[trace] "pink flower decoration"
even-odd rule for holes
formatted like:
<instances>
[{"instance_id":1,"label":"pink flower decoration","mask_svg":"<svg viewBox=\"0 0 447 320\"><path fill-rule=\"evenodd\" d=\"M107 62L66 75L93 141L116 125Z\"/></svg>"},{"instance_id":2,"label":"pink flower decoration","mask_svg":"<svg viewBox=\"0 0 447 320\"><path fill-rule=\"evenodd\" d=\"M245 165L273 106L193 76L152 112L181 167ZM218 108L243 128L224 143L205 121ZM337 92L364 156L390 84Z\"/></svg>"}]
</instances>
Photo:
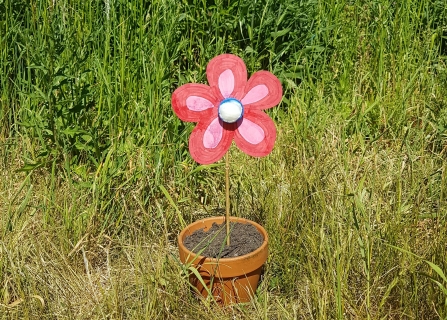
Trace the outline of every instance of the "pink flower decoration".
<instances>
[{"instance_id":1,"label":"pink flower decoration","mask_svg":"<svg viewBox=\"0 0 447 320\"><path fill-rule=\"evenodd\" d=\"M191 134L189 141L189 150L194 160L202 164L209 164L217 161L222 158L231 145L233 139L240 150L251 156L259 157L266 156L272 151L276 137L276 129L273 121L263 110L273 107L281 101L282 95L282 87L280 81L271 73L267 71L257 71L247 82L247 71L243 60L232 54L222 54L212 59L207 66L206 74L210 85L188 83L177 88L172 95L172 107L174 111L181 120L189 122L199 122Z\"/></svg>"}]
</instances>

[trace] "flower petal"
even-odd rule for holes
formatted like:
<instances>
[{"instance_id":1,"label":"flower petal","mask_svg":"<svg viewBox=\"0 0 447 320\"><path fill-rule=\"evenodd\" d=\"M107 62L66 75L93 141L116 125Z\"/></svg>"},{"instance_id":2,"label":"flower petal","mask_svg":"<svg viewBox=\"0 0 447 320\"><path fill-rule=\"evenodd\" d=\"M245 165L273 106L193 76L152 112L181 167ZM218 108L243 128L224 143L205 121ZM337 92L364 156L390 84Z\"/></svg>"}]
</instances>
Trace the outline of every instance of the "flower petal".
<instances>
[{"instance_id":1,"label":"flower petal","mask_svg":"<svg viewBox=\"0 0 447 320\"><path fill-rule=\"evenodd\" d=\"M240 150L251 156L258 157L266 156L272 151L276 138L276 130L275 125L271 118L264 112L257 110L251 110L244 114L244 118L238 121L238 127L235 133L234 138L236 144Z\"/></svg>"},{"instance_id":2,"label":"flower petal","mask_svg":"<svg viewBox=\"0 0 447 320\"><path fill-rule=\"evenodd\" d=\"M236 123L230 124L221 121L218 117L217 112L210 117L210 118L200 122L198 124L192 132L189 141L189 148L192 158L197 162L201 164L210 164L215 162L222 158L230 147L235 131Z\"/></svg>"},{"instance_id":3,"label":"flower petal","mask_svg":"<svg viewBox=\"0 0 447 320\"><path fill-rule=\"evenodd\" d=\"M210 87L202 84L185 84L175 90L173 94L171 103L174 111L181 120L191 122L198 122L208 118L212 115L213 111L218 104L219 100L214 96Z\"/></svg>"},{"instance_id":4,"label":"flower petal","mask_svg":"<svg viewBox=\"0 0 447 320\"><path fill-rule=\"evenodd\" d=\"M244 63L242 59L232 54L222 54L212 59L207 66L207 70L206 70L208 82L212 89L214 94L221 100L225 98L232 97L240 100L244 94L243 89L247 82L247 71Z\"/></svg>"},{"instance_id":5,"label":"flower petal","mask_svg":"<svg viewBox=\"0 0 447 320\"><path fill-rule=\"evenodd\" d=\"M268 95L269 91L267 86L263 84L254 87L249 91L241 101L242 104L251 104L255 102L257 102L264 98Z\"/></svg>"},{"instance_id":6,"label":"flower petal","mask_svg":"<svg viewBox=\"0 0 447 320\"><path fill-rule=\"evenodd\" d=\"M239 126L238 127L238 131L243 138L248 142L254 145L258 144L263 141L265 137L265 133L263 129L258 125L247 118L245 118L247 117L243 118Z\"/></svg>"},{"instance_id":7,"label":"flower petal","mask_svg":"<svg viewBox=\"0 0 447 320\"><path fill-rule=\"evenodd\" d=\"M194 96L189 96L186 100L186 105L190 110L195 111L201 111L205 110L209 108L213 108L214 104L210 101L205 98L198 96L192 95Z\"/></svg>"},{"instance_id":8,"label":"flower petal","mask_svg":"<svg viewBox=\"0 0 447 320\"><path fill-rule=\"evenodd\" d=\"M209 148L213 149L214 148L218 145L222 138L223 132L223 124L221 120L217 117L210 123L210 124L205 131L203 137L203 143L205 148Z\"/></svg>"},{"instance_id":9,"label":"flower petal","mask_svg":"<svg viewBox=\"0 0 447 320\"><path fill-rule=\"evenodd\" d=\"M256 109L260 110L267 109L273 107L278 104L281 100L282 96L282 87L280 82L278 78L271 73L267 71L259 71L252 75L247 84L245 88L245 93L241 101L245 107L252 109Z\"/></svg>"},{"instance_id":10,"label":"flower petal","mask_svg":"<svg viewBox=\"0 0 447 320\"><path fill-rule=\"evenodd\" d=\"M227 98L231 96L231 94L234 90L234 77L233 72L229 69L226 70L220 74L218 81L218 85L221 93L224 98Z\"/></svg>"}]
</instances>

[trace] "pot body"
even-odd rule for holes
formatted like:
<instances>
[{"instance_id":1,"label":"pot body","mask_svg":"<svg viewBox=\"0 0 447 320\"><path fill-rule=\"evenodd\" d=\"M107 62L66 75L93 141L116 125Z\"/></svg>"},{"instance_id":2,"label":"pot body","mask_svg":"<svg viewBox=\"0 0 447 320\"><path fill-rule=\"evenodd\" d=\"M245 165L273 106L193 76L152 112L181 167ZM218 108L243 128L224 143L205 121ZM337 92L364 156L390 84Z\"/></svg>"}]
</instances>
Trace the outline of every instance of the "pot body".
<instances>
[{"instance_id":1,"label":"pot body","mask_svg":"<svg viewBox=\"0 0 447 320\"><path fill-rule=\"evenodd\" d=\"M253 296L257 288L263 265L267 259L268 253L268 235L264 228L260 225L247 219L234 217L230 217L230 222L248 223L254 225L264 238L263 244L256 250L248 254L242 256L231 258L207 258L196 254L187 249L183 243L185 237L200 229L207 231L211 227L213 223L221 224L225 222L225 217L213 217L199 220L189 225L179 234L178 238L180 258L183 264L191 266L197 270L203 282L191 271L189 281L205 299L210 292L217 302L225 305L233 303L249 302Z\"/></svg>"}]
</instances>

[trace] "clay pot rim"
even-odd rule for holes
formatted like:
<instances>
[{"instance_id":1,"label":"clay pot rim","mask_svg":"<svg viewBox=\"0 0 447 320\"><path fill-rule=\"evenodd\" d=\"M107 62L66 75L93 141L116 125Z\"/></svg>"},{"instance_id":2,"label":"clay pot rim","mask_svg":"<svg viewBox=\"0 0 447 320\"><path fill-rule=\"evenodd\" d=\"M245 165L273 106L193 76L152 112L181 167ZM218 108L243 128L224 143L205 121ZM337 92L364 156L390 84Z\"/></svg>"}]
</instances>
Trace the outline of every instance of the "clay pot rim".
<instances>
[{"instance_id":1,"label":"clay pot rim","mask_svg":"<svg viewBox=\"0 0 447 320\"><path fill-rule=\"evenodd\" d=\"M264 236L264 240L261 246L254 251L241 256L228 258L212 258L199 255L191 251L183 245L183 239L190 226L203 222L210 220L214 220L218 219L225 223L225 216L214 216L198 220L188 225L182 230L178 236L178 244L186 253L193 261L199 260L203 263L209 263L236 262L239 260L244 260L250 257L261 253L265 249L268 244L268 235L265 229L259 224L251 220L243 218L238 217L230 216L230 222L234 222L249 223L255 226L259 232Z\"/></svg>"}]
</instances>

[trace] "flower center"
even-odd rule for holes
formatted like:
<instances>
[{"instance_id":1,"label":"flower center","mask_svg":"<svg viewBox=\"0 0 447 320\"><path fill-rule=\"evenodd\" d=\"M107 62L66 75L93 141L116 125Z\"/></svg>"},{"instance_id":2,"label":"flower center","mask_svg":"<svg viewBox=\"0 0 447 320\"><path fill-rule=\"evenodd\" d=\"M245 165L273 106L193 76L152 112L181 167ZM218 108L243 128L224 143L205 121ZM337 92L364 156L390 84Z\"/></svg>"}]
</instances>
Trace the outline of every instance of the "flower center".
<instances>
[{"instance_id":1,"label":"flower center","mask_svg":"<svg viewBox=\"0 0 447 320\"><path fill-rule=\"evenodd\" d=\"M242 118L244 111L244 109L242 104L239 100L232 98L227 98L222 101L219 106L218 111L219 118L223 121L229 123L233 123L237 121Z\"/></svg>"}]
</instances>

